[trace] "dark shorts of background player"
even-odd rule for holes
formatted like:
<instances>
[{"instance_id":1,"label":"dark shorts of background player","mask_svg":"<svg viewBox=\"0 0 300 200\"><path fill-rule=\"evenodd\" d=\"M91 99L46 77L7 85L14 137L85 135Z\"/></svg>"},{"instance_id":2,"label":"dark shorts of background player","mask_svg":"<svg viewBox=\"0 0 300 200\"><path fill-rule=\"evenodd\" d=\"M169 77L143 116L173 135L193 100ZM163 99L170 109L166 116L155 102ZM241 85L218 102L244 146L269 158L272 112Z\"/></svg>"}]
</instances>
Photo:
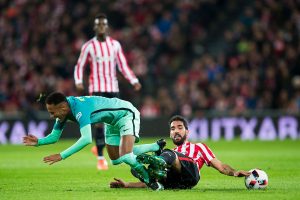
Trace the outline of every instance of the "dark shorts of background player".
<instances>
[{"instance_id":1,"label":"dark shorts of background player","mask_svg":"<svg viewBox=\"0 0 300 200\"><path fill-rule=\"evenodd\" d=\"M173 169L172 168L168 169L167 174L167 178L164 180L159 182L164 185L165 190L166 189L190 189L194 187L199 182L200 178L199 170L198 169L196 163L193 159L173 150L166 149L162 151L172 151L177 154L181 164L181 172L177 172Z\"/></svg>"},{"instance_id":2,"label":"dark shorts of background player","mask_svg":"<svg viewBox=\"0 0 300 200\"><path fill-rule=\"evenodd\" d=\"M110 98L114 98L115 97L119 98L119 96L120 96L118 92L93 92L92 95L95 96L100 96Z\"/></svg>"}]
</instances>

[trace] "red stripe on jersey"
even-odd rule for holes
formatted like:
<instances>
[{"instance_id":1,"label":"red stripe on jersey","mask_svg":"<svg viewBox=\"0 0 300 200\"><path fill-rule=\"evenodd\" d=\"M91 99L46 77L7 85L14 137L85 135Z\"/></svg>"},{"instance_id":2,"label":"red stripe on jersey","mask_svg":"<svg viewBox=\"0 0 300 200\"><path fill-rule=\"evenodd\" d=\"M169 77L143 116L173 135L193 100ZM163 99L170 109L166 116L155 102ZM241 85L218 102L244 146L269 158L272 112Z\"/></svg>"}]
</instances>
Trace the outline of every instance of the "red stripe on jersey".
<instances>
[{"instance_id":1,"label":"red stripe on jersey","mask_svg":"<svg viewBox=\"0 0 300 200\"><path fill-rule=\"evenodd\" d=\"M214 158L215 156L212 151L208 148L206 144L202 143L202 144L208 152L210 155L210 156Z\"/></svg>"},{"instance_id":2,"label":"red stripe on jersey","mask_svg":"<svg viewBox=\"0 0 300 200\"><path fill-rule=\"evenodd\" d=\"M122 62L120 56L120 51L119 53L118 51L117 56L120 66L121 69L124 73L124 68L122 64Z\"/></svg>"},{"instance_id":3,"label":"red stripe on jersey","mask_svg":"<svg viewBox=\"0 0 300 200\"><path fill-rule=\"evenodd\" d=\"M210 162L209 161L204 151L197 145L195 145L195 148L197 152L200 151L202 156L203 156L204 160L207 161L206 163Z\"/></svg>"},{"instance_id":4,"label":"red stripe on jersey","mask_svg":"<svg viewBox=\"0 0 300 200\"><path fill-rule=\"evenodd\" d=\"M104 90L107 91L107 87L106 72L105 59L103 59L102 64L103 73L104 83ZM105 57L103 49L102 44L99 40L100 50L101 48L101 54L102 58L106 58Z\"/></svg>"},{"instance_id":5,"label":"red stripe on jersey","mask_svg":"<svg viewBox=\"0 0 300 200\"><path fill-rule=\"evenodd\" d=\"M189 143L191 144L189 145L194 145L194 147L193 158L197 158L198 152L196 149L196 145L194 144Z\"/></svg>"},{"instance_id":6,"label":"red stripe on jersey","mask_svg":"<svg viewBox=\"0 0 300 200\"><path fill-rule=\"evenodd\" d=\"M114 67L116 66L114 66L112 66L115 65L116 63L115 64L116 60L114 57L113 64L113 65L110 67L112 67L111 70L114 71L114 75L113 73L111 74L113 78L113 76L117 76L115 74L116 72ZM113 48L113 50L115 50L115 45L114 47L113 39L112 38L108 38L111 40L109 40L111 45ZM115 85L115 83L113 79L112 80L112 92L115 88L116 87L119 85ZM112 53L113 55L115 51L114 51Z\"/></svg>"},{"instance_id":7,"label":"red stripe on jersey","mask_svg":"<svg viewBox=\"0 0 300 200\"><path fill-rule=\"evenodd\" d=\"M92 91L95 89L90 89L90 87L94 87L94 78L93 73L94 75L94 69L92 59L91 57L93 56L89 55L90 59L91 59L90 62L90 68L89 83L89 91L90 95L92 95Z\"/></svg>"},{"instance_id":8,"label":"red stripe on jersey","mask_svg":"<svg viewBox=\"0 0 300 200\"><path fill-rule=\"evenodd\" d=\"M98 79L98 87L100 90L100 79L99 74L100 76L99 70L99 66L97 60L96 63L96 67L95 65L96 69L96 74L99 76L94 77ZM96 55L96 49L94 41L93 43L92 43L95 54L96 57L97 53ZM95 85L93 85L93 89L91 90L95 91L96 90ZM93 74L92 75L93 77Z\"/></svg>"},{"instance_id":9,"label":"red stripe on jersey","mask_svg":"<svg viewBox=\"0 0 300 200\"><path fill-rule=\"evenodd\" d=\"M110 87L111 92L112 90L113 85L112 84L113 78L111 74L111 67L112 69L111 64L111 60L109 59L108 63L109 61L108 68L108 75L111 76L111 79L109 83L107 83L111 86ZM105 42L108 54L108 56L110 59L110 54L111 56L110 51L110 50L108 46L108 42L107 41Z\"/></svg>"},{"instance_id":10,"label":"red stripe on jersey","mask_svg":"<svg viewBox=\"0 0 300 200\"><path fill-rule=\"evenodd\" d=\"M197 164L199 170L201 169L204 163L205 163L208 165L211 159L211 158L215 158L215 157L211 150L205 145L201 143L199 144L195 144L188 142L187 142L182 145L176 147L174 150L183 154L187 156L192 158Z\"/></svg>"},{"instance_id":11,"label":"red stripe on jersey","mask_svg":"<svg viewBox=\"0 0 300 200\"><path fill-rule=\"evenodd\" d=\"M188 157L189 158L185 157L179 157L178 155L178 159L181 160L187 161L190 162L195 162L193 159Z\"/></svg>"}]
</instances>

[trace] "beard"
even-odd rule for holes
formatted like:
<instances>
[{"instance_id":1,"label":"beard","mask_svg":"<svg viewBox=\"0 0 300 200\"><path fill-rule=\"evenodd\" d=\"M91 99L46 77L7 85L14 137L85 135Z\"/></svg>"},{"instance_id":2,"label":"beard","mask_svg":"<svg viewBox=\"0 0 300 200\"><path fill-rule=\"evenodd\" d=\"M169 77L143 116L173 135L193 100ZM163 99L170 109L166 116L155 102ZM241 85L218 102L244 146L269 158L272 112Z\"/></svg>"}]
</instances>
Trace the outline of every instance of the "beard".
<instances>
[{"instance_id":1,"label":"beard","mask_svg":"<svg viewBox=\"0 0 300 200\"><path fill-rule=\"evenodd\" d=\"M172 139L173 143L177 146L179 146L183 144L186 140L187 136L187 134L183 135L185 136L178 135L180 134L175 134L175 135ZM179 137L182 139L178 140L175 139L177 135Z\"/></svg>"}]
</instances>

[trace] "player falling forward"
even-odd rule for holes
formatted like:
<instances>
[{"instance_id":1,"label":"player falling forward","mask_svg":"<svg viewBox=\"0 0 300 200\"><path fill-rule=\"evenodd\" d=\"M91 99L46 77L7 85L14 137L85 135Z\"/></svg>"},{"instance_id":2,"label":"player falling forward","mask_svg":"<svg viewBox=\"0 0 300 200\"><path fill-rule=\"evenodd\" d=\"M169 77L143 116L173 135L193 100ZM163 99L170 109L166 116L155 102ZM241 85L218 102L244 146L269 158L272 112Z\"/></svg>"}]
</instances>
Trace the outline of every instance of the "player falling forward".
<instances>
[{"instance_id":1,"label":"player falling forward","mask_svg":"<svg viewBox=\"0 0 300 200\"><path fill-rule=\"evenodd\" d=\"M60 153L44 157L44 162L47 163L52 164L67 158L80 150L92 142L91 124L100 122L105 124L105 140L108 153L113 165L117 165L123 163L127 164L140 175L145 183L149 183L149 175L144 166L136 161L136 156L146 152L159 150L159 146L157 143L134 146L134 143L139 141L140 117L140 113L130 102L115 98L108 98L97 96L84 96L76 97L72 96L66 97L63 93L55 92L49 95L46 99L46 106L51 118L55 118L56 120L52 132L46 137L37 139L34 135L28 135L23 138L23 143L28 146L39 146L54 143L58 141L68 120L75 122L79 124L81 136L77 142L67 149Z\"/></svg>"}]
</instances>

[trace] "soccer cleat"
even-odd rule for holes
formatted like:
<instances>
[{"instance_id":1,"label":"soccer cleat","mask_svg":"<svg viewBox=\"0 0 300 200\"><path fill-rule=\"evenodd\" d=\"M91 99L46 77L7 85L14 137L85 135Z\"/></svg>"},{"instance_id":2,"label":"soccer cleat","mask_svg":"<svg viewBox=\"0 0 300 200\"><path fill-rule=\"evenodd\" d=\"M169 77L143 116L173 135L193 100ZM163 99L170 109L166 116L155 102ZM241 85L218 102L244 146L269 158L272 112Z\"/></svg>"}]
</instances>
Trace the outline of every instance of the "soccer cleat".
<instances>
[{"instance_id":1,"label":"soccer cleat","mask_svg":"<svg viewBox=\"0 0 300 200\"><path fill-rule=\"evenodd\" d=\"M150 165L148 167L148 172L150 177L159 180L163 179L167 177L167 170L165 169L156 169L154 166Z\"/></svg>"},{"instance_id":2,"label":"soccer cleat","mask_svg":"<svg viewBox=\"0 0 300 200\"><path fill-rule=\"evenodd\" d=\"M136 159L137 159L137 161L144 164L148 164L152 166L153 166L154 169L164 170L167 166L167 164L163 158L158 156L145 154L142 154L138 155Z\"/></svg>"},{"instance_id":3,"label":"soccer cleat","mask_svg":"<svg viewBox=\"0 0 300 200\"><path fill-rule=\"evenodd\" d=\"M108 164L106 160L107 159L100 159L99 161L98 159L97 168L99 170L108 170Z\"/></svg>"},{"instance_id":4,"label":"soccer cleat","mask_svg":"<svg viewBox=\"0 0 300 200\"><path fill-rule=\"evenodd\" d=\"M143 182L147 184L149 184L150 181L149 174L147 171L145 166L143 165L139 165L134 168L132 168L132 171L136 172L136 174L134 176L138 178Z\"/></svg>"},{"instance_id":5,"label":"soccer cleat","mask_svg":"<svg viewBox=\"0 0 300 200\"><path fill-rule=\"evenodd\" d=\"M151 182L148 184L146 184L148 187L155 191L159 191L164 190L164 186L160 183L156 181L155 182Z\"/></svg>"},{"instance_id":6,"label":"soccer cleat","mask_svg":"<svg viewBox=\"0 0 300 200\"><path fill-rule=\"evenodd\" d=\"M91 148L91 152L96 156L98 156L98 153L97 146L94 146Z\"/></svg>"},{"instance_id":7,"label":"soccer cleat","mask_svg":"<svg viewBox=\"0 0 300 200\"><path fill-rule=\"evenodd\" d=\"M161 139L156 142L159 146L159 150L154 153L157 155L157 156L161 154L163 150L166 145L166 143L165 139Z\"/></svg>"},{"instance_id":8,"label":"soccer cleat","mask_svg":"<svg viewBox=\"0 0 300 200\"><path fill-rule=\"evenodd\" d=\"M131 168L131 172L133 176L137 178L142 182L144 182L147 186L153 190L157 191L164 190L164 189L163 185L156 181L156 179L154 177L149 179L149 182L147 183L146 184L142 176L133 168Z\"/></svg>"}]
</instances>

